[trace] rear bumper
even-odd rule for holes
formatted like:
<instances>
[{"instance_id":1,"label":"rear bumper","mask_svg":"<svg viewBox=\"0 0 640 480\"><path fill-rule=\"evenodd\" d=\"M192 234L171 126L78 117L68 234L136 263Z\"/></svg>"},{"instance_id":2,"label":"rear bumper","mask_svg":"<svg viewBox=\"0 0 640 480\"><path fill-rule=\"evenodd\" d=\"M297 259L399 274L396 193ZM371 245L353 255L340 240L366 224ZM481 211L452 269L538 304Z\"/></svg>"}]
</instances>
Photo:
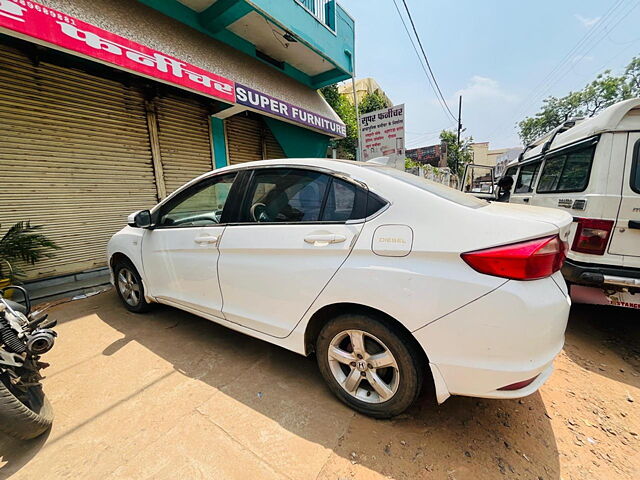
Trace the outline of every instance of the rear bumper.
<instances>
[{"instance_id":1,"label":"rear bumper","mask_svg":"<svg viewBox=\"0 0 640 480\"><path fill-rule=\"evenodd\" d=\"M437 371L436 387L438 400L442 402L450 395L459 395L490 398L519 398L535 392L549 377L553 370L553 361L563 347L564 337L570 306L570 299L563 289L564 285L561 277L556 273L557 277L528 282L509 281L485 296L414 332L416 337L423 347L432 365L432 371ZM532 383L518 390L504 391L499 388L536 377Z\"/></svg>"},{"instance_id":2,"label":"rear bumper","mask_svg":"<svg viewBox=\"0 0 640 480\"><path fill-rule=\"evenodd\" d=\"M632 288L636 288L640 289L640 269L625 267L610 266L606 265L589 264L566 260L562 270L562 273L567 282L578 285L601 287L609 286L613 287Z\"/></svg>"}]
</instances>

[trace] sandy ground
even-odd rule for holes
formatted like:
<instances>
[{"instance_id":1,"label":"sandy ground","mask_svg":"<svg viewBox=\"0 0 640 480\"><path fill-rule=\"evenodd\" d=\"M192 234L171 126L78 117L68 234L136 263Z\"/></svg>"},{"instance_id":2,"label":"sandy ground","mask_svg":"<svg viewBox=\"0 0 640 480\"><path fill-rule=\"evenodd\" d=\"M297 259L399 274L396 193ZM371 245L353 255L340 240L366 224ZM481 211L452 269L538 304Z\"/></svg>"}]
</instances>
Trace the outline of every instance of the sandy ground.
<instances>
[{"instance_id":1,"label":"sandy ground","mask_svg":"<svg viewBox=\"0 0 640 480\"><path fill-rule=\"evenodd\" d=\"M44 385L58 415L51 433L28 443L0 435L0 478L31 479L81 478L86 479L379 479L640 479L640 312L578 306L572 312L565 350L556 362L556 372L541 391L522 400L502 401L453 397L437 408L422 400L407 413L391 421L376 421L355 413L335 400L325 387L313 361L164 306L144 316L130 314L119 305L113 291L53 308L51 316L60 320L58 345L46 358L51 363Z\"/></svg>"}]
</instances>

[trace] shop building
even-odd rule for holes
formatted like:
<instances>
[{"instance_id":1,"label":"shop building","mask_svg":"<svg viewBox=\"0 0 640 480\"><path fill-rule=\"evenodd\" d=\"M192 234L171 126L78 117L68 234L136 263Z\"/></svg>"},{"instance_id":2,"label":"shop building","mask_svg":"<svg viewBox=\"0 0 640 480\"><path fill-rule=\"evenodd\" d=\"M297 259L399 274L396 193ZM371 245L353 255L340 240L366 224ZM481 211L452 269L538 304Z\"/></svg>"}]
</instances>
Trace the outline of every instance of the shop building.
<instances>
[{"instance_id":1,"label":"shop building","mask_svg":"<svg viewBox=\"0 0 640 480\"><path fill-rule=\"evenodd\" d=\"M54 256L27 270L29 280L55 278L106 267L105 246L111 235L121 228L130 212L150 207L185 182L206 171L226 165L269 158L325 156L329 140L345 136L345 127L316 89L352 77L354 59L354 20L333 0L70 0L0 0L0 167L2 186L0 197L0 234L16 221L27 220L44 227L43 231L61 247Z\"/></svg>"}]
</instances>

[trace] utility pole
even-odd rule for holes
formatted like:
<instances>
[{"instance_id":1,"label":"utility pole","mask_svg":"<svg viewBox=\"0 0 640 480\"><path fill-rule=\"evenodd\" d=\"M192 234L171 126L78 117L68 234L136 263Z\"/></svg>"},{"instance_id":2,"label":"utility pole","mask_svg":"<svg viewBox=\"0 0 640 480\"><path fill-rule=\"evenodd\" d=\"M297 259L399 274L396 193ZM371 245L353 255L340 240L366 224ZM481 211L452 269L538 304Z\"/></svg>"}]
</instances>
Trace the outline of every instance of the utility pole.
<instances>
[{"instance_id":1,"label":"utility pole","mask_svg":"<svg viewBox=\"0 0 640 480\"><path fill-rule=\"evenodd\" d=\"M461 121L462 99L462 95L460 95L459 98L458 120L457 133L457 140L458 150L456 154L456 159L455 163L456 169L456 175L458 174L459 168L460 146L460 140L462 125Z\"/></svg>"},{"instance_id":2,"label":"utility pole","mask_svg":"<svg viewBox=\"0 0 640 480\"><path fill-rule=\"evenodd\" d=\"M362 159L361 141L360 134L360 125L359 104L357 94L355 78L355 71L351 78L354 105L356 113L356 120L357 126L356 137L357 141L356 156L356 161L361 161Z\"/></svg>"}]
</instances>

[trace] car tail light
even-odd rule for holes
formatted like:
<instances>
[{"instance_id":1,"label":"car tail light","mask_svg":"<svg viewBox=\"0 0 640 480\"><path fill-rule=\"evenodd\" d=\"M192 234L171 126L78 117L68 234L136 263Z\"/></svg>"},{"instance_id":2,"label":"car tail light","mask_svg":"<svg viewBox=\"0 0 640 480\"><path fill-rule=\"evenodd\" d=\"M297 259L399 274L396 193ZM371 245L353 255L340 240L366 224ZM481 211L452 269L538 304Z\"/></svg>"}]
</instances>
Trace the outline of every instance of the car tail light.
<instances>
[{"instance_id":1,"label":"car tail light","mask_svg":"<svg viewBox=\"0 0 640 480\"><path fill-rule=\"evenodd\" d=\"M532 383L537 379L539 375L536 375L536 376L530 379L523 381L514 383L497 389L497 390L502 391L510 391L519 390L523 388L524 388Z\"/></svg>"},{"instance_id":2,"label":"car tail light","mask_svg":"<svg viewBox=\"0 0 640 480\"><path fill-rule=\"evenodd\" d=\"M506 278L520 280L533 280L550 276L561 268L566 256L566 244L556 235L538 239L497 247L469 252L461 255L463 260L475 270L481 273Z\"/></svg>"},{"instance_id":3,"label":"car tail light","mask_svg":"<svg viewBox=\"0 0 640 480\"><path fill-rule=\"evenodd\" d=\"M614 224L613 220L606 220L582 218L576 218L577 224L577 229L571 249L576 252L598 255L604 255Z\"/></svg>"}]
</instances>

